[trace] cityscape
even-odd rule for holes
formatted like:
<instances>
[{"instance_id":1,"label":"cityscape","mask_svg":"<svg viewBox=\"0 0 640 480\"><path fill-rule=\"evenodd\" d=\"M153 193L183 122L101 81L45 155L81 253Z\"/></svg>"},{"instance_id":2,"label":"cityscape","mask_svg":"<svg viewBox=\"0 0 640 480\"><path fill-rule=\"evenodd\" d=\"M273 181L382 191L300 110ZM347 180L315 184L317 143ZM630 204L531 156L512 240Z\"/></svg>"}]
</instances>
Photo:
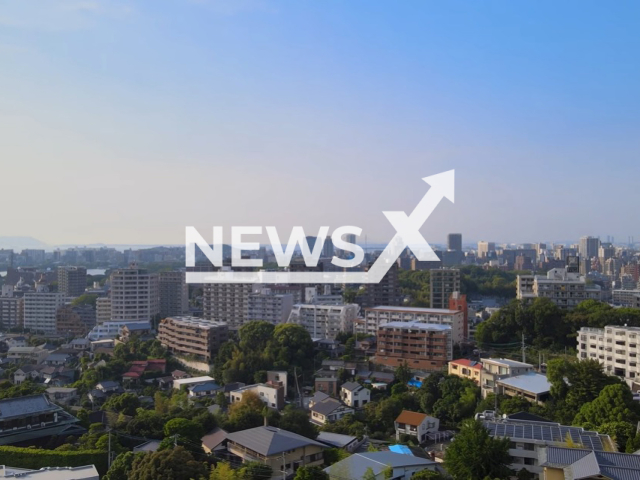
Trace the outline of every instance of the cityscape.
<instances>
[{"instance_id":1,"label":"cityscape","mask_svg":"<svg viewBox=\"0 0 640 480\"><path fill-rule=\"evenodd\" d=\"M640 202L639 4L632 2L397 1L177 0L162 2L119 0L8 0L0 3L0 193L4 201L0 222L0 478L33 480L640 480L640 234L633 210Z\"/></svg>"}]
</instances>

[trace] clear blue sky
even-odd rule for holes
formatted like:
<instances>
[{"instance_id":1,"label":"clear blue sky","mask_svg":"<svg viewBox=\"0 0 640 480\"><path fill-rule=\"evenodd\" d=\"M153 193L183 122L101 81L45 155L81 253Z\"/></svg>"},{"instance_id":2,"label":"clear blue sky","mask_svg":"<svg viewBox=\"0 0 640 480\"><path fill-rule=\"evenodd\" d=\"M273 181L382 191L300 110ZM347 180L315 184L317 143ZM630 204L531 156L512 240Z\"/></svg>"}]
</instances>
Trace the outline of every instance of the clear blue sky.
<instances>
[{"instance_id":1,"label":"clear blue sky","mask_svg":"<svg viewBox=\"0 0 640 480\"><path fill-rule=\"evenodd\" d=\"M428 241L441 242L448 232L462 232L465 240L526 241L575 239L584 234L640 237L635 211L640 202L638 179L640 171L640 5L636 2L546 1L318 1L202 0L198 1L44 0L37 2L9 0L0 3L0 148L3 208L0 235L30 235L48 243L182 243L185 225L195 225L206 236L213 225L277 225L284 235L294 225L304 225L310 235L317 226L359 225L371 242L385 242L394 232L381 210L411 210L427 189L420 178L455 167L457 176L456 205L444 201L422 230Z\"/></svg>"}]
</instances>

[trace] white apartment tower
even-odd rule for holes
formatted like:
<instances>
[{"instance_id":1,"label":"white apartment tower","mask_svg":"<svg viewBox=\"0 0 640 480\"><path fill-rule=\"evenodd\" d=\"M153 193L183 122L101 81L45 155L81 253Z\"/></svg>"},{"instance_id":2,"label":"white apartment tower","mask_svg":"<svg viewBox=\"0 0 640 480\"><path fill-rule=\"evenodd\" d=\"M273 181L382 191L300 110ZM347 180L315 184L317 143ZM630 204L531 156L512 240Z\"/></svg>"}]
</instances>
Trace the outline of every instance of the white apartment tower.
<instances>
[{"instance_id":1,"label":"white apartment tower","mask_svg":"<svg viewBox=\"0 0 640 480\"><path fill-rule=\"evenodd\" d=\"M48 292L46 287L35 292L25 293L23 298L24 304L24 328L29 329L33 332L42 332L46 334L56 334L57 330L56 322L57 312L60 307L64 306L68 299L64 294L55 292L55 293Z\"/></svg>"},{"instance_id":2,"label":"white apartment tower","mask_svg":"<svg viewBox=\"0 0 640 480\"><path fill-rule=\"evenodd\" d=\"M358 315L359 307L357 304L339 305L323 305L299 304L293 306L287 323L294 323L303 326L314 339L335 339L336 335L341 332L352 332L354 322Z\"/></svg>"},{"instance_id":3,"label":"white apartment tower","mask_svg":"<svg viewBox=\"0 0 640 480\"><path fill-rule=\"evenodd\" d=\"M570 271L566 268L555 268L548 271L546 275L518 275L517 280L517 298L521 300L540 298L548 298L560 308L571 309L575 307L583 301L591 299L597 300L601 300L601 288L597 285L588 285L585 276L578 273Z\"/></svg>"},{"instance_id":4,"label":"white apartment tower","mask_svg":"<svg viewBox=\"0 0 640 480\"><path fill-rule=\"evenodd\" d=\"M152 321L159 312L158 281L158 276L138 267L136 263L132 263L128 268L115 270L110 276L111 288L111 321Z\"/></svg>"}]
</instances>

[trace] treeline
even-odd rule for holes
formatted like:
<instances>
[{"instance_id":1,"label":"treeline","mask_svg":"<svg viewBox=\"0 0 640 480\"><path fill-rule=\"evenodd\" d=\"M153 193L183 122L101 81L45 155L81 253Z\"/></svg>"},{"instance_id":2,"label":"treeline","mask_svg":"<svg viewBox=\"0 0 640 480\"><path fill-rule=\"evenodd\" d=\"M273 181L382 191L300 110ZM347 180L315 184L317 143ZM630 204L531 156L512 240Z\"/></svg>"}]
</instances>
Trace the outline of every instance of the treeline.
<instances>
[{"instance_id":1,"label":"treeline","mask_svg":"<svg viewBox=\"0 0 640 480\"><path fill-rule=\"evenodd\" d=\"M640 310L628 308L614 308L607 304L593 300L588 300L581 303L573 310L569 311L561 309L548 299L539 298L529 303L513 300L479 325L476 334L476 339L481 347L489 349L494 345L511 343L520 341L524 333L526 342L539 349L560 351L566 347L575 348L577 331L582 327L602 328L607 325L619 325L640 326Z\"/></svg>"}]
</instances>

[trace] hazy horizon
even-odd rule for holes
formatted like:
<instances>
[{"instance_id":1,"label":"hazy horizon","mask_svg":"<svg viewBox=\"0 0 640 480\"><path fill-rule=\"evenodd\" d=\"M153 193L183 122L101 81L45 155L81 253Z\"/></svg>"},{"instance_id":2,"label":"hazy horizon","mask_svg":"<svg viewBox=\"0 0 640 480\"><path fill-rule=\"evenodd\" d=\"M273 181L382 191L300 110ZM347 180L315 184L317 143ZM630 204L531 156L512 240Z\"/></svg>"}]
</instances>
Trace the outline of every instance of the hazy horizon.
<instances>
[{"instance_id":1,"label":"hazy horizon","mask_svg":"<svg viewBox=\"0 0 640 480\"><path fill-rule=\"evenodd\" d=\"M43 0L34 8L31 2L10 1L0 4L0 58L4 66L0 82L0 131L4 208L0 236L31 236L49 245L124 244L183 244L185 226L194 225L206 238L214 225L275 225L283 237L298 224L311 236L322 226L359 225L370 243L385 243L396 233L381 211L411 211L429 188L420 178L456 169L456 204L443 200L421 230L428 241L442 244L449 232L471 232L469 238L516 243L610 235L625 244L628 236L640 236L628 212L639 203L640 64L636 59L640 40L636 32L639 4L631 2L430 2L374 3L362 1L321 3L248 0L192 0L145 3L120 0Z\"/></svg>"}]
</instances>

